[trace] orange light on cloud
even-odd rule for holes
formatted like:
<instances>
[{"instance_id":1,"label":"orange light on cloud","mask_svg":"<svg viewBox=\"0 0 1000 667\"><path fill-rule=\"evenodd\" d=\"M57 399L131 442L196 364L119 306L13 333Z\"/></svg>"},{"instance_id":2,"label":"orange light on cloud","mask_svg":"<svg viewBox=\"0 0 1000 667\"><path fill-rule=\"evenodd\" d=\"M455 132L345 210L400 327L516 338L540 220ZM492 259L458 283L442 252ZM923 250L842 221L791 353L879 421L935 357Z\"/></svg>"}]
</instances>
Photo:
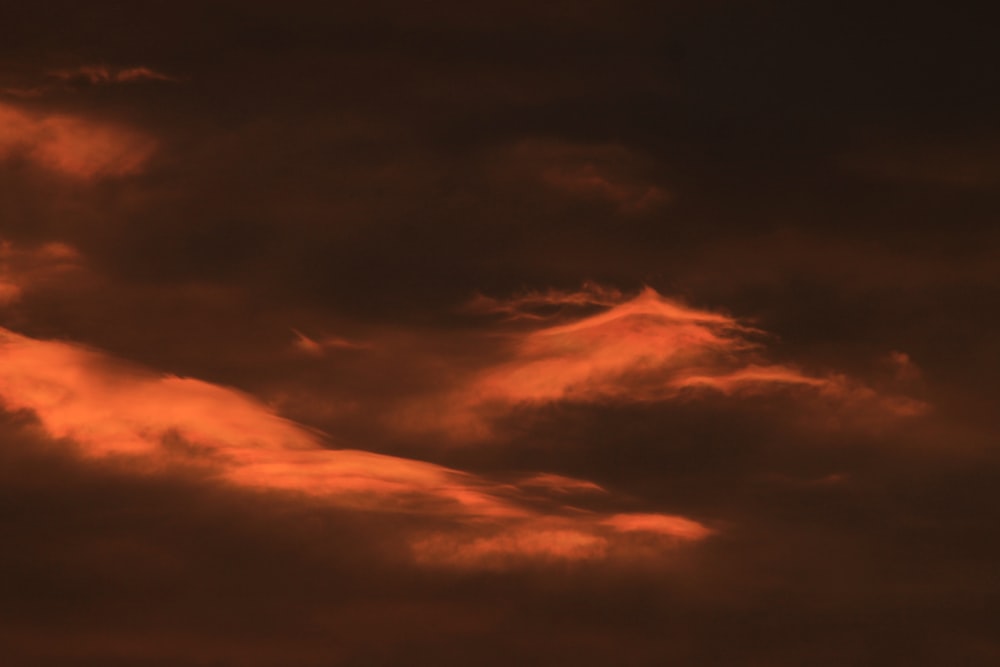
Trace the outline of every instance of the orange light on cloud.
<instances>
[{"instance_id":1,"label":"orange light on cloud","mask_svg":"<svg viewBox=\"0 0 1000 667\"><path fill-rule=\"evenodd\" d=\"M560 494L575 494L606 493L605 489L593 482L564 476L546 473L540 473L519 481L518 486L522 488L537 488Z\"/></svg>"},{"instance_id":2,"label":"orange light on cloud","mask_svg":"<svg viewBox=\"0 0 1000 667\"><path fill-rule=\"evenodd\" d=\"M294 348L300 352L312 356L323 356L330 350L369 350L373 348L372 343L352 341L338 336L327 336L316 339L308 336L300 331L293 329L295 337Z\"/></svg>"},{"instance_id":3,"label":"orange light on cloud","mask_svg":"<svg viewBox=\"0 0 1000 667\"><path fill-rule=\"evenodd\" d=\"M482 529L453 534L436 534L415 540L413 544L414 554L418 561L431 565L472 569L502 569L534 562L562 562L593 561L615 557L634 559L651 556L658 560L665 554L686 544L696 543L713 535L715 531L696 521L682 517L655 513L627 513L611 515L581 513L575 516L558 518L537 516L525 521L509 523L494 529ZM642 541L637 545L630 539L640 537Z\"/></svg>"},{"instance_id":4,"label":"orange light on cloud","mask_svg":"<svg viewBox=\"0 0 1000 667\"><path fill-rule=\"evenodd\" d=\"M21 300L26 291L45 286L81 269L81 258L74 248L61 243L50 243L35 247L19 247L8 241L0 241L0 307L7 306Z\"/></svg>"},{"instance_id":5,"label":"orange light on cloud","mask_svg":"<svg viewBox=\"0 0 1000 667\"><path fill-rule=\"evenodd\" d=\"M510 320L528 319L543 320L552 315L541 311L554 309L558 310L583 307L611 307L619 304L624 300L624 296L620 290L603 286L589 281L584 283L580 289L571 291L554 289L526 292L507 299L498 299L479 294L467 305L466 310L473 313L506 315Z\"/></svg>"},{"instance_id":6,"label":"orange light on cloud","mask_svg":"<svg viewBox=\"0 0 1000 667\"><path fill-rule=\"evenodd\" d=\"M465 540L448 535L437 535L416 541L413 546L417 561L430 565L477 569L506 569L512 565L529 561L557 562L598 560L607 556L609 545L608 538L589 532L565 528L538 527L526 529L516 529L492 535Z\"/></svg>"},{"instance_id":7,"label":"orange light on cloud","mask_svg":"<svg viewBox=\"0 0 1000 667\"><path fill-rule=\"evenodd\" d=\"M0 159L24 159L41 167L68 176L81 179L128 175L138 172L153 154L156 146L155 140L140 132L109 123L98 122L67 114L47 113L20 108L0 102Z\"/></svg>"},{"instance_id":8,"label":"orange light on cloud","mask_svg":"<svg viewBox=\"0 0 1000 667\"><path fill-rule=\"evenodd\" d=\"M510 352L506 361L484 368L462 381L457 389L431 400L418 400L400 413L400 427L440 431L459 441L489 436L489 420L515 407L564 402L612 403L665 401L703 391L726 395L758 393L791 387L831 396L843 401L870 402L902 417L920 413L922 403L910 399L883 396L840 375L814 376L788 365L766 363L762 346L752 338L761 332L728 315L693 308L663 296L648 286L631 299L611 289L589 284L578 292L549 291L525 294L506 301L479 296L468 307L475 312L505 315L509 320L526 319L540 323L533 331L509 333ZM602 308L600 312L565 318L565 309Z\"/></svg>"},{"instance_id":9,"label":"orange light on cloud","mask_svg":"<svg viewBox=\"0 0 1000 667\"><path fill-rule=\"evenodd\" d=\"M703 369L717 366L724 356L754 347L739 335L746 330L734 320L723 315L695 310L663 297L649 287L634 298L623 301L599 314L530 332L519 342L516 358L510 362L484 372L473 382L470 393L485 402L500 400L511 403L620 398L635 400L652 399L674 391L678 385Z\"/></svg>"},{"instance_id":10,"label":"orange light on cloud","mask_svg":"<svg viewBox=\"0 0 1000 667\"><path fill-rule=\"evenodd\" d=\"M511 567L540 560L581 560L603 557L618 531L608 529L623 516L584 512L566 506L556 497L571 493L602 491L595 483L554 475L538 474L517 485L501 484L482 477L426 462L357 450L327 449L319 434L279 416L252 397L232 389L194 379L159 375L117 361L102 353L70 343L34 339L0 328L0 401L6 409L31 411L49 436L73 443L84 458L122 460L151 472L178 464L197 466L225 483L253 489L304 494L339 507L436 516L447 524L438 531L413 537L413 555L419 562L449 567ZM537 509L539 496L550 495L550 512ZM694 542L709 534L691 530L682 538Z\"/></svg>"},{"instance_id":11,"label":"orange light on cloud","mask_svg":"<svg viewBox=\"0 0 1000 667\"><path fill-rule=\"evenodd\" d=\"M683 517L658 514L617 514L606 519L603 523L620 532L648 532L681 539L691 539L695 540L704 538L713 533L710 529L699 523Z\"/></svg>"}]
</instances>

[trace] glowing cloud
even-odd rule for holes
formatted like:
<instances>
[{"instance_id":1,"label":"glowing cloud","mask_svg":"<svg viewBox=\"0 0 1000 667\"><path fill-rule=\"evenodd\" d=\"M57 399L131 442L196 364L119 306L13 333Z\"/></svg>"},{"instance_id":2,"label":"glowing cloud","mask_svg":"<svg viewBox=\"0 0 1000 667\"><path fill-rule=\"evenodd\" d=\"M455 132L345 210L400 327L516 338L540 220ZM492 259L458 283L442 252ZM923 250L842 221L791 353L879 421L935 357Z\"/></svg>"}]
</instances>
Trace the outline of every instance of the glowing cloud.
<instances>
[{"instance_id":1,"label":"glowing cloud","mask_svg":"<svg viewBox=\"0 0 1000 667\"><path fill-rule=\"evenodd\" d=\"M651 513L647 514L618 514L610 516L582 514L572 518L537 518L529 522L516 523L484 534L439 534L416 540L413 545L416 558L423 563L464 568L504 569L514 565L540 561L553 562L594 561L614 556L632 559L660 555L685 543L696 542L707 538L715 532L699 522L676 516ZM629 537L641 539L637 544L630 543Z\"/></svg>"},{"instance_id":2,"label":"glowing cloud","mask_svg":"<svg viewBox=\"0 0 1000 667\"><path fill-rule=\"evenodd\" d=\"M649 287L633 299L624 301L599 314L530 332L518 344L515 360L482 373L473 383L472 394L487 402L498 400L515 403L563 400L594 400L602 397L649 400L676 392L677 388L719 365L725 356L751 349L753 345L742 336L747 330L730 317L692 309L662 297Z\"/></svg>"},{"instance_id":3,"label":"glowing cloud","mask_svg":"<svg viewBox=\"0 0 1000 667\"><path fill-rule=\"evenodd\" d=\"M99 352L69 343L37 340L0 328L0 401L6 409L31 411L49 436L74 443L85 458L122 460L136 469L151 472L176 465L191 466L226 483L254 489L305 494L341 507L422 514L442 520L445 527L413 537L413 556L420 562L448 567L506 567L539 560L577 560L601 557L613 542L618 516L587 512L562 505L558 495L602 490L594 483L553 475L539 474L517 485L503 484L436 464L356 450L324 448L320 435L279 416L253 398L238 391L190 378L163 376L118 362ZM683 538L694 542L709 534L689 529ZM549 511L536 509L549 493Z\"/></svg>"},{"instance_id":4,"label":"glowing cloud","mask_svg":"<svg viewBox=\"0 0 1000 667\"><path fill-rule=\"evenodd\" d=\"M648 532L681 539L700 539L708 536L712 532L702 524L682 517L657 514L617 514L605 520L605 524L620 532Z\"/></svg>"},{"instance_id":5,"label":"glowing cloud","mask_svg":"<svg viewBox=\"0 0 1000 667\"><path fill-rule=\"evenodd\" d=\"M472 313L507 315L510 320L525 319L544 320L561 313L567 309L589 307L610 307L620 304L624 298L621 291L588 281L578 290L573 291L552 289L544 291L529 291L505 300L498 299L479 294L465 308Z\"/></svg>"},{"instance_id":6,"label":"glowing cloud","mask_svg":"<svg viewBox=\"0 0 1000 667\"><path fill-rule=\"evenodd\" d=\"M654 402L710 391L717 394L756 393L792 386L847 400L864 399L900 415L916 414L922 409L919 401L879 396L873 391L840 375L814 376L787 365L771 364L762 358L761 332L727 315L696 309L665 297L648 287L632 298L593 284L578 292L553 291L530 293L506 301L477 297L469 307L475 311L538 321L539 329L509 333L510 352L507 360L474 373L454 392L410 406L399 419L404 428L429 428L446 432L458 440L489 435L489 421L515 407L561 402ZM597 313L566 315L573 308L604 308Z\"/></svg>"},{"instance_id":7,"label":"glowing cloud","mask_svg":"<svg viewBox=\"0 0 1000 667\"><path fill-rule=\"evenodd\" d=\"M312 338L297 330L292 329L295 336L294 347L300 352L312 356L323 356L328 350L369 350L374 346L370 343L353 341L337 336L328 336L317 339Z\"/></svg>"},{"instance_id":8,"label":"glowing cloud","mask_svg":"<svg viewBox=\"0 0 1000 667\"><path fill-rule=\"evenodd\" d=\"M428 564L465 568L505 569L513 564L526 561L588 561L607 557L609 545L607 538L588 532L564 528L551 527L528 530L513 530L499 534L463 540L450 536L437 535L417 541L414 545L414 551L418 561Z\"/></svg>"},{"instance_id":9,"label":"glowing cloud","mask_svg":"<svg viewBox=\"0 0 1000 667\"><path fill-rule=\"evenodd\" d=\"M590 481L546 473L540 473L520 481L518 486L522 488L537 488L556 493L563 494L602 493L607 492L602 487Z\"/></svg>"},{"instance_id":10,"label":"glowing cloud","mask_svg":"<svg viewBox=\"0 0 1000 667\"><path fill-rule=\"evenodd\" d=\"M0 159L22 159L54 172L81 179L128 175L139 171L155 150L155 141L142 133L112 124L98 122L67 114L47 113L24 109L0 102Z\"/></svg>"}]
</instances>

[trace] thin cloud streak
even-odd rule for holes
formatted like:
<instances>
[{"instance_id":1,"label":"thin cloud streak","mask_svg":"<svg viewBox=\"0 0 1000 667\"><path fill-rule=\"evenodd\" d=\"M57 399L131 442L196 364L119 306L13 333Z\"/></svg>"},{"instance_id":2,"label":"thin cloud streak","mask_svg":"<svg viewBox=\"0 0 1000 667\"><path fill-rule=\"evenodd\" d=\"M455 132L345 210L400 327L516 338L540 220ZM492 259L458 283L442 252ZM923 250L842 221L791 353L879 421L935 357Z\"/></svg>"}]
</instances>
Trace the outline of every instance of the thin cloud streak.
<instances>
[{"instance_id":1,"label":"thin cloud streak","mask_svg":"<svg viewBox=\"0 0 1000 667\"><path fill-rule=\"evenodd\" d=\"M49 72L50 76L69 82L76 81L83 81L94 85L105 84L111 84L134 83L147 81L176 82L178 79L144 66L122 67L112 67L105 65L85 65L74 68L60 69Z\"/></svg>"},{"instance_id":2,"label":"thin cloud streak","mask_svg":"<svg viewBox=\"0 0 1000 667\"><path fill-rule=\"evenodd\" d=\"M310 356L323 356L330 350L369 350L374 348L373 343L353 341L346 338L335 336L327 336L320 338L313 338L293 328L295 337L294 348L300 352Z\"/></svg>"}]
</instances>

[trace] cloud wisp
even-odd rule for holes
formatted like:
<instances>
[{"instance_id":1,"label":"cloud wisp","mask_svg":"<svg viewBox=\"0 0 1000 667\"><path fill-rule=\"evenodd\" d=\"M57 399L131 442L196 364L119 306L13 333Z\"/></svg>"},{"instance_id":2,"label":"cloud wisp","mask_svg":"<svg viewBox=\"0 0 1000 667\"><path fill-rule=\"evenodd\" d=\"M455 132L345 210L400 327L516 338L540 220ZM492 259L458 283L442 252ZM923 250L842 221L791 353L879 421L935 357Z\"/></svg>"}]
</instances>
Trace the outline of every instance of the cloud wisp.
<instances>
[{"instance_id":1,"label":"cloud wisp","mask_svg":"<svg viewBox=\"0 0 1000 667\"><path fill-rule=\"evenodd\" d=\"M53 77L68 82L82 81L94 85L121 84L156 81L163 82L177 82L176 78L145 66L119 67L113 67L106 65L84 65L78 67L54 70L48 73Z\"/></svg>"},{"instance_id":2,"label":"cloud wisp","mask_svg":"<svg viewBox=\"0 0 1000 667\"><path fill-rule=\"evenodd\" d=\"M22 160L51 172L81 180L126 176L140 171L156 149L156 140L139 131L110 123L95 121L67 113L53 113L20 107L0 102L0 160Z\"/></svg>"},{"instance_id":3,"label":"cloud wisp","mask_svg":"<svg viewBox=\"0 0 1000 667\"><path fill-rule=\"evenodd\" d=\"M694 308L663 296L648 286L632 297L591 283L578 292L554 290L524 294L505 301L479 296L469 306L473 311L535 322L536 328L508 333L508 358L470 374L456 389L429 401L421 400L406 409L400 420L404 427L425 428L442 431L459 440L488 436L491 420L520 407L535 407L562 402L583 403L646 403L714 395L756 394L788 389L818 394L843 402L873 401L887 412L902 415L918 414L926 406L909 398L883 396L842 374L814 375L788 364L769 362L762 341L765 333L728 315Z\"/></svg>"},{"instance_id":4,"label":"cloud wisp","mask_svg":"<svg viewBox=\"0 0 1000 667\"><path fill-rule=\"evenodd\" d=\"M0 240L0 307L10 305L20 300L25 292L59 280L61 276L74 275L81 267L81 259L79 254L73 247L60 243L49 243L34 247L25 247L17 246L9 241Z\"/></svg>"}]
</instances>

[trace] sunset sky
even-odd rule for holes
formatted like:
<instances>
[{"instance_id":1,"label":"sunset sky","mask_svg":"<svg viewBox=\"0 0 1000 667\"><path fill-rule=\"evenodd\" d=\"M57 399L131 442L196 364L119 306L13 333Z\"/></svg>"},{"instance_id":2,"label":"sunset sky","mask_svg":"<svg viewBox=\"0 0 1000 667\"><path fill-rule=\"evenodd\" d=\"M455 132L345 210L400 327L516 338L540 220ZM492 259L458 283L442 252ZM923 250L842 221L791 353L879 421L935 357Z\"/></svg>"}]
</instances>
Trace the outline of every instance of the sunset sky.
<instances>
[{"instance_id":1,"label":"sunset sky","mask_svg":"<svg viewBox=\"0 0 1000 667\"><path fill-rule=\"evenodd\" d=\"M0 658L5 667L304 667L565 665L575 667L986 667L1000 664L1000 309L1000 47L995 24L956 5L752 0L429 2L77 2L4 2L0 14Z\"/></svg>"}]
</instances>

